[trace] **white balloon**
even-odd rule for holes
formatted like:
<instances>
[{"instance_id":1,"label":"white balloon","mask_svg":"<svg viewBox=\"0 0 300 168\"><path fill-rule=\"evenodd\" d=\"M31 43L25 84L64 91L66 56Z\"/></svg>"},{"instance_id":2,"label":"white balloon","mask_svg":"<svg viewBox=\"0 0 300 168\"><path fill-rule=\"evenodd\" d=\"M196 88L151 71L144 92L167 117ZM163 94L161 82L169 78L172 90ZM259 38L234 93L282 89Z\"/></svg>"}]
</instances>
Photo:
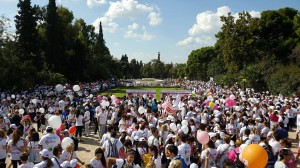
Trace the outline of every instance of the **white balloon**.
<instances>
[{"instance_id":1,"label":"white balloon","mask_svg":"<svg viewBox=\"0 0 300 168\"><path fill-rule=\"evenodd\" d=\"M142 114L146 112L146 109L142 106L140 106L138 110L139 113Z\"/></svg>"},{"instance_id":2,"label":"white balloon","mask_svg":"<svg viewBox=\"0 0 300 168\"><path fill-rule=\"evenodd\" d=\"M235 106L235 111L240 111L241 110L240 106Z\"/></svg>"},{"instance_id":3,"label":"white balloon","mask_svg":"<svg viewBox=\"0 0 300 168\"><path fill-rule=\"evenodd\" d=\"M188 121L186 120L182 120L181 124L184 126L187 126L188 125Z\"/></svg>"},{"instance_id":4,"label":"white balloon","mask_svg":"<svg viewBox=\"0 0 300 168\"><path fill-rule=\"evenodd\" d=\"M10 101L11 99L10 95L9 97L8 95L7 100Z\"/></svg>"},{"instance_id":5,"label":"white balloon","mask_svg":"<svg viewBox=\"0 0 300 168\"><path fill-rule=\"evenodd\" d=\"M91 100L93 98L93 94L90 94L89 97Z\"/></svg>"},{"instance_id":6,"label":"white balloon","mask_svg":"<svg viewBox=\"0 0 300 168\"><path fill-rule=\"evenodd\" d=\"M80 86L78 85L74 85L73 88L74 91L77 92L80 90Z\"/></svg>"},{"instance_id":7,"label":"white balloon","mask_svg":"<svg viewBox=\"0 0 300 168\"><path fill-rule=\"evenodd\" d=\"M110 105L111 104L107 101L102 101L101 105L102 107L106 107Z\"/></svg>"},{"instance_id":8,"label":"white balloon","mask_svg":"<svg viewBox=\"0 0 300 168\"><path fill-rule=\"evenodd\" d=\"M35 104L37 103L37 99L32 99L32 103Z\"/></svg>"},{"instance_id":9,"label":"white balloon","mask_svg":"<svg viewBox=\"0 0 300 168\"><path fill-rule=\"evenodd\" d=\"M55 129L60 128L60 127L62 123L61 118L60 117L55 115L56 116L51 116L48 121L49 125L53 127Z\"/></svg>"},{"instance_id":10,"label":"white balloon","mask_svg":"<svg viewBox=\"0 0 300 168\"><path fill-rule=\"evenodd\" d=\"M115 94L114 96L113 94L111 97L112 100L115 100L116 98Z\"/></svg>"},{"instance_id":11,"label":"white balloon","mask_svg":"<svg viewBox=\"0 0 300 168\"><path fill-rule=\"evenodd\" d=\"M1 99L4 99L5 98L5 94L3 92L1 95Z\"/></svg>"},{"instance_id":12,"label":"white balloon","mask_svg":"<svg viewBox=\"0 0 300 168\"><path fill-rule=\"evenodd\" d=\"M57 84L55 88L57 92L61 92L65 89L64 88L61 84L58 84L58 86Z\"/></svg>"},{"instance_id":13,"label":"white balloon","mask_svg":"<svg viewBox=\"0 0 300 168\"><path fill-rule=\"evenodd\" d=\"M79 95L77 96L82 96L84 94L81 92L76 93Z\"/></svg>"},{"instance_id":14,"label":"white balloon","mask_svg":"<svg viewBox=\"0 0 300 168\"><path fill-rule=\"evenodd\" d=\"M235 98L235 97L232 93L232 96L231 94L229 98L232 100L236 99Z\"/></svg>"},{"instance_id":15,"label":"white balloon","mask_svg":"<svg viewBox=\"0 0 300 168\"><path fill-rule=\"evenodd\" d=\"M15 99L16 97L13 93L11 96L12 99Z\"/></svg>"},{"instance_id":16,"label":"white balloon","mask_svg":"<svg viewBox=\"0 0 300 168\"><path fill-rule=\"evenodd\" d=\"M185 134L187 134L189 130L187 126L188 125L183 125L181 128Z\"/></svg>"},{"instance_id":17,"label":"white balloon","mask_svg":"<svg viewBox=\"0 0 300 168\"><path fill-rule=\"evenodd\" d=\"M145 95L144 93L143 98L146 99L147 97L146 93Z\"/></svg>"},{"instance_id":18,"label":"white balloon","mask_svg":"<svg viewBox=\"0 0 300 168\"><path fill-rule=\"evenodd\" d=\"M173 131L177 131L177 127L175 123L171 123L170 125L170 129Z\"/></svg>"},{"instance_id":19,"label":"white balloon","mask_svg":"<svg viewBox=\"0 0 300 168\"><path fill-rule=\"evenodd\" d=\"M61 145L64 150L65 150L68 145L72 143L74 144L74 141L69 137L65 137L62 141Z\"/></svg>"},{"instance_id":20,"label":"white balloon","mask_svg":"<svg viewBox=\"0 0 300 168\"><path fill-rule=\"evenodd\" d=\"M40 113L44 113L45 111L45 109L44 108L40 108L39 111Z\"/></svg>"},{"instance_id":21,"label":"white balloon","mask_svg":"<svg viewBox=\"0 0 300 168\"><path fill-rule=\"evenodd\" d=\"M24 114L25 110L24 112L24 109L19 109L18 112L19 110L19 114Z\"/></svg>"}]
</instances>

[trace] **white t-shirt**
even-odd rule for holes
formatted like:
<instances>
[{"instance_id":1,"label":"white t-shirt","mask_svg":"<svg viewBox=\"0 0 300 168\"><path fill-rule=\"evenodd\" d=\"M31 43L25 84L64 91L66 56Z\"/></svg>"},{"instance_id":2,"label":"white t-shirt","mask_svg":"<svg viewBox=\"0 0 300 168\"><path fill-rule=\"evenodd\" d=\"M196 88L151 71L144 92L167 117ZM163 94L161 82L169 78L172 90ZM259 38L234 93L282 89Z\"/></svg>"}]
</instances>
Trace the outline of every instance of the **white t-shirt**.
<instances>
[{"instance_id":1,"label":"white t-shirt","mask_svg":"<svg viewBox=\"0 0 300 168\"><path fill-rule=\"evenodd\" d=\"M84 116L85 120L84 118L85 124L86 125L88 125L90 122L90 112L89 111L85 111Z\"/></svg>"},{"instance_id":2,"label":"white t-shirt","mask_svg":"<svg viewBox=\"0 0 300 168\"><path fill-rule=\"evenodd\" d=\"M40 151L38 142L30 141L27 146L30 151L32 150L34 155L34 161L32 162L36 163L40 162L40 155L39 153Z\"/></svg>"},{"instance_id":3,"label":"white t-shirt","mask_svg":"<svg viewBox=\"0 0 300 168\"><path fill-rule=\"evenodd\" d=\"M279 142L273 139L272 138L269 142L269 145L272 147L274 154L278 153L282 147L281 146Z\"/></svg>"},{"instance_id":4,"label":"white t-shirt","mask_svg":"<svg viewBox=\"0 0 300 168\"><path fill-rule=\"evenodd\" d=\"M110 139L110 133L107 133L103 135L100 141L100 144L103 144L105 141Z\"/></svg>"},{"instance_id":5,"label":"white t-shirt","mask_svg":"<svg viewBox=\"0 0 300 168\"><path fill-rule=\"evenodd\" d=\"M98 115L97 113L98 117L99 124L106 124L108 112L106 111L102 112L101 111Z\"/></svg>"},{"instance_id":6,"label":"white t-shirt","mask_svg":"<svg viewBox=\"0 0 300 168\"><path fill-rule=\"evenodd\" d=\"M287 124L289 123L289 121L288 117L284 117L284 120L282 116L280 116L278 122L283 122L285 128L286 126L287 128Z\"/></svg>"},{"instance_id":7,"label":"white t-shirt","mask_svg":"<svg viewBox=\"0 0 300 168\"><path fill-rule=\"evenodd\" d=\"M46 162L45 160L37 164L35 164L33 168L45 168L47 164L47 160Z\"/></svg>"},{"instance_id":8,"label":"white t-shirt","mask_svg":"<svg viewBox=\"0 0 300 168\"><path fill-rule=\"evenodd\" d=\"M60 137L59 139L58 135L49 133L43 136L42 137L39 142L38 144L42 146L44 150L45 149L49 149L48 150L50 154L49 153L49 158L52 158L53 154L53 148L59 144L60 144Z\"/></svg>"},{"instance_id":9,"label":"white t-shirt","mask_svg":"<svg viewBox=\"0 0 300 168\"><path fill-rule=\"evenodd\" d=\"M286 166L282 161L276 161L274 167L275 168L288 168L287 164Z\"/></svg>"},{"instance_id":10,"label":"white t-shirt","mask_svg":"<svg viewBox=\"0 0 300 168\"><path fill-rule=\"evenodd\" d=\"M260 141L260 136L256 134L250 134L249 137L250 141L251 139L252 144L258 144Z\"/></svg>"},{"instance_id":11,"label":"white t-shirt","mask_svg":"<svg viewBox=\"0 0 300 168\"><path fill-rule=\"evenodd\" d=\"M95 156L90 162L91 166L94 168L104 168L103 164L102 164L101 160L96 160Z\"/></svg>"},{"instance_id":12,"label":"white t-shirt","mask_svg":"<svg viewBox=\"0 0 300 168\"><path fill-rule=\"evenodd\" d=\"M152 159L154 160L154 165L155 163L156 168L161 168L162 167L161 164L161 157L159 154L155 160L154 156Z\"/></svg>"},{"instance_id":13,"label":"white t-shirt","mask_svg":"<svg viewBox=\"0 0 300 168\"><path fill-rule=\"evenodd\" d=\"M182 158L183 158L187 165L190 165L191 163L190 158L191 152L191 148L189 144L184 143L178 146L178 152Z\"/></svg>"},{"instance_id":14,"label":"white t-shirt","mask_svg":"<svg viewBox=\"0 0 300 168\"><path fill-rule=\"evenodd\" d=\"M206 149L205 150L201 152L201 160L204 160L206 157L207 152L211 153L210 154L209 161L209 168L214 167L216 167L217 151L216 149L208 148ZM204 163L202 163L201 168L204 168Z\"/></svg>"},{"instance_id":15,"label":"white t-shirt","mask_svg":"<svg viewBox=\"0 0 300 168\"><path fill-rule=\"evenodd\" d=\"M76 121L75 126L83 126L83 121L84 117L82 115L78 115L80 116L76 117Z\"/></svg>"},{"instance_id":16,"label":"white t-shirt","mask_svg":"<svg viewBox=\"0 0 300 168\"><path fill-rule=\"evenodd\" d=\"M34 164L32 162L28 162L24 164L22 164L17 168L30 168L34 167Z\"/></svg>"},{"instance_id":17,"label":"white t-shirt","mask_svg":"<svg viewBox=\"0 0 300 168\"><path fill-rule=\"evenodd\" d=\"M218 163L220 167L223 167L224 160L225 160L229 153L229 149L230 145L228 144L222 144L218 146L217 151L218 155L222 155L222 157L220 159Z\"/></svg>"},{"instance_id":18,"label":"white t-shirt","mask_svg":"<svg viewBox=\"0 0 300 168\"><path fill-rule=\"evenodd\" d=\"M60 158L62 162L67 161L69 161L69 159L71 155L70 153L65 150L63 150L61 156L60 154ZM74 150L73 155L71 159L72 161L72 159L76 159L77 157L76 153Z\"/></svg>"},{"instance_id":19,"label":"white t-shirt","mask_svg":"<svg viewBox=\"0 0 300 168\"><path fill-rule=\"evenodd\" d=\"M124 163L124 159L116 159L116 162L117 168L121 168L122 167ZM139 166L138 165L134 165L134 163L132 163L133 167L135 168L139 168ZM125 160L126 164L125 162L126 165L128 163L126 159Z\"/></svg>"},{"instance_id":20,"label":"white t-shirt","mask_svg":"<svg viewBox=\"0 0 300 168\"><path fill-rule=\"evenodd\" d=\"M263 137L267 137L267 136L270 131L271 130L267 127L264 127L261 132L262 136Z\"/></svg>"},{"instance_id":21,"label":"white t-shirt","mask_svg":"<svg viewBox=\"0 0 300 168\"><path fill-rule=\"evenodd\" d=\"M16 145L17 146L13 146L13 144L12 140L9 140L8 145L10 147L10 151L9 151L11 155L10 158L12 160L20 160L20 157L19 157L22 152L21 151L21 147L25 146L24 145L24 144L23 140L19 140Z\"/></svg>"},{"instance_id":22,"label":"white t-shirt","mask_svg":"<svg viewBox=\"0 0 300 168\"><path fill-rule=\"evenodd\" d=\"M6 150L6 138L4 138L0 140L0 159L6 158L7 157ZM5 146L4 150L3 147L3 146Z\"/></svg>"},{"instance_id":23,"label":"white t-shirt","mask_svg":"<svg viewBox=\"0 0 300 168\"><path fill-rule=\"evenodd\" d=\"M51 168L60 168L60 164L62 164L62 163L61 159L54 156L51 160L53 164L53 167Z\"/></svg>"},{"instance_id":24,"label":"white t-shirt","mask_svg":"<svg viewBox=\"0 0 300 168\"><path fill-rule=\"evenodd\" d=\"M149 137L148 140L148 144L149 146L153 145L158 147L159 148L158 140L157 137L156 139L153 135Z\"/></svg>"},{"instance_id":25,"label":"white t-shirt","mask_svg":"<svg viewBox=\"0 0 300 168\"><path fill-rule=\"evenodd\" d=\"M104 148L105 150L104 154L106 158L107 158L109 151L110 149L111 151L111 147L109 142L108 142L109 140L106 140L102 146L103 150ZM114 145L115 142L116 144L117 150L119 153L120 148L123 146L121 142L121 141L118 140L119 139L112 138L110 139L112 145ZM117 140L117 141L116 143L115 140Z\"/></svg>"}]
</instances>

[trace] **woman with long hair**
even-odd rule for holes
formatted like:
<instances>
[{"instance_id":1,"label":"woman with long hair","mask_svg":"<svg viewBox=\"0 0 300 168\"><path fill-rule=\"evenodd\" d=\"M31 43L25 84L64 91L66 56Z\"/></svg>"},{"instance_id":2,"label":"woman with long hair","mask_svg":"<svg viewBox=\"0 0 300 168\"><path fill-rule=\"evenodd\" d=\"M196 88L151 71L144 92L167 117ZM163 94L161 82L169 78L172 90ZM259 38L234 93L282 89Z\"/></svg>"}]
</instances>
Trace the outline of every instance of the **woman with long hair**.
<instances>
[{"instance_id":1,"label":"woman with long hair","mask_svg":"<svg viewBox=\"0 0 300 168\"><path fill-rule=\"evenodd\" d=\"M29 161L34 163L35 164L40 162L39 152L40 152L39 146L38 142L39 144L39 133L37 132L33 132L31 136L27 146L27 150L29 155Z\"/></svg>"},{"instance_id":2,"label":"woman with long hair","mask_svg":"<svg viewBox=\"0 0 300 168\"><path fill-rule=\"evenodd\" d=\"M82 138L83 122L84 117L81 113L80 110L77 110L75 119L76 121L75 125L76 127L75 139L76 138L78 137L78 133L79 135L79 142L83 142Z\"/></svg>"},{"instance_id":3,"label":"woman with long hair","mask_svg":"<svg viewBox=\"0 0 300 168\"><path fill-rule=\"evenodd\" d=\"M4 130L2 129L0 129L0 162L1 162L5 163L7 154L6 153L6 135Z\"/></svg>"},{"instance_id":4,"label":"woman with long hair","mask_svg":"<svg viewBox=\"0 0 300 168\"><path fill-rule=\"evenodd\" d=\"M152 155L150 163L150 165L152 161L154 163L156 168L160 168L162 167L161 162L161 155L160 157L158 149L155 145L151 145L149 148L149 153Z\"/></svg>"},{"instance_id":5,"label":"woman with long hair","mask_svg":"<svg viewBox=\"0 0 300 168\"><path fill-rule=\"evenodd\" d=\"M53 149L53 158L51 160L53 163L53 168L60 168L60 165L63 163L60 157L60 156L62 153L62 148L59 146L55 146Z\"/></svg>"},{"instance_id":6,"label":"woman with long hair","mask_svg":"<svg viewBox=\"0 0 300 168\"><path fill-rule=\"evenodd\" d=\"M23 153L25 150L24 146L24 142L21 138L21 134L19 130L14 130L12 134L12 139L8 141L6 152L6 153L10 153L10 157L13 167L13 168L17 168L19 162L19 166L21 164L20 157L19 157L21 153Z\"/></svg>"},{"instance_id":7,"label":"woman with long hair","mask_svg":"<svg viewBox=\"0 0 300 168\"><path fill-rule=\"evenodd\" d=\"M287 166L289 161L292 159L290 153L289 149L282 149L281 151L280 149L279 155L279 159L280 160L276 161L274 168L288 168L288 166Z\"/></svg>"},{"instance_id":8,"label":"woman with long hair","mask_svg":"<svg viewBox=\"0 0 300 168\"><path fill-rule=\"evenodd\" d=\"M23 136L22 137L24 138L28 135L31 128L33 128L32 123L30 119L31 118L23 118L21 121L22 126L23 124Z\"/></svg>"},{"instance_id":9,"label":"woman with long hair","mask_svg":"<svg viewBox=\"0 0 300 168\"><path fill-rule=\"evenodd\" d=\"M105 168L106 166L106 160L104 156L104 152L101 148L97 148L95 151L95 157L92 159L91 159L90 163L92 167L97 168Z\"/></svg>"},{"instance_id":10,"label":"woman with long hair","mask_svg":"<svg viewBox=\"0 0 300 168\"><path fill-rule=\"evenodd\" d=\"M35 167L32 168L52 168L53 166L53 164L49 157L49 153L50 154L48 150L49 149L44 149L40 152L40 156L41 162L33 166Z\"/></svg>"}]
</instances>

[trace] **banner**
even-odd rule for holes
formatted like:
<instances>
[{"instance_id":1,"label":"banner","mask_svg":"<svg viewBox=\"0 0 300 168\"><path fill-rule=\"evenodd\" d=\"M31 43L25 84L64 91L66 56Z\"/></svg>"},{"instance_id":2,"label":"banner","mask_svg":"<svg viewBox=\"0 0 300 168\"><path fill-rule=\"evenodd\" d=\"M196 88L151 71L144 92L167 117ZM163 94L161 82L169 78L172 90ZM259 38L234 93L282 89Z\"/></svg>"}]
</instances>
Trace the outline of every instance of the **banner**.
<instances>
[{"instance_id":1,"label":"banner","mask_svg":"<svg viewBox=\"0 0 300 168\"><path fill-rule=\"evenodd\" d=\"M161 93L161 98L164 94L167 95L172 95L172 97L176 97L178 94L181 98L181 96L188 96L192 93L191 92L190 90L161 90L160 95Z\"/></svg>"},{"instance_id":2,"label":"banner","mask_svg":"<svg viewBox=\"0 0 300 168\"><path fill-rule=\"evenodd\" d=\"M156 98L156 90L126 90L126 96L131 95L135 96L140 95L140 96L145 95L147 95L153 98Z\"/></svg>"}]
</instances>

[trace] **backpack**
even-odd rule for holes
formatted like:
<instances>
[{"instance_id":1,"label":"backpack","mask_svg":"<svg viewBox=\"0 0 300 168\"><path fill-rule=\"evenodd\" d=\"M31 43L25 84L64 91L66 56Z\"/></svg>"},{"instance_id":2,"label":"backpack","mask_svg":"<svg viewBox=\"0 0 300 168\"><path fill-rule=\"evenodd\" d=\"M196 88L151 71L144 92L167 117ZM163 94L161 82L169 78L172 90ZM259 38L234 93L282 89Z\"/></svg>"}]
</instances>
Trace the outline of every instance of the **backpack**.
<instances>
[{"instance_id":1,"label":"backpack","mask_svg":"<svg viewBox=\"0 0 300 168\"><path fill-rule=\"evenodd\" d=\"M233 166L236 168L244 168L245 166L243 162L241 161L240 161L239 157L239 153L235 153L237 152L234 150L233 150L236 156L234 163L233 161Z\"/></svg>"},{"instance_id":2,"label":"backpack","mask_svg":"<svg viewBox=\"0 0 300 168\"><path fill-rule=\"evenodd\" d=\"M118 151L116 145L118 141L116 140L115 139L112 145L112 142L109 140L107 140L109 144L108 156L106 157L111 157L118 158L119 156Z\"/></svg>"}]
</instances>

